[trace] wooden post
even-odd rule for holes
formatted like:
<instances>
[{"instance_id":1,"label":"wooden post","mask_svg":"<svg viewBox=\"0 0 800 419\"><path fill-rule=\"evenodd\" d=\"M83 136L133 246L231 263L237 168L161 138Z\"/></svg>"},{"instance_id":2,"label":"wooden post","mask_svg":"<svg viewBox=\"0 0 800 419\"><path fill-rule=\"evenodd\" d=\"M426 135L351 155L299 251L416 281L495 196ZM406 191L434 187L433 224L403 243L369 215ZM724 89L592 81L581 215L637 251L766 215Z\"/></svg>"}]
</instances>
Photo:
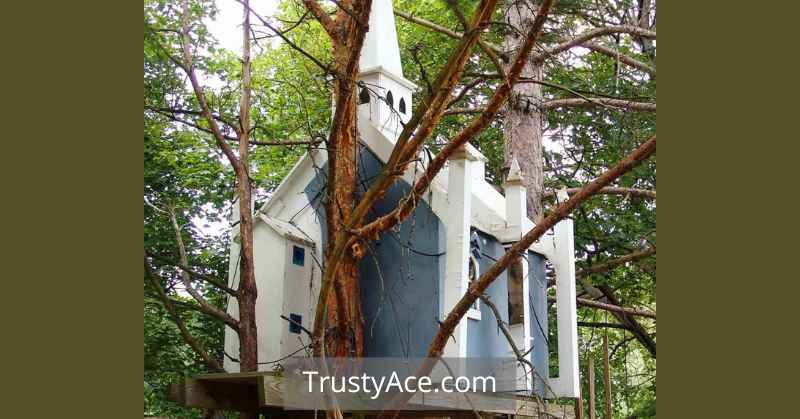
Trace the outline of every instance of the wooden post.
<instances>
[{"instance_id":1,"label":"wooden post","mask_svg":"<svg viewBox=\"0 0 800 419\"><path fill-rule=\"evenodd\" d=\"M583 397L582 386L579 379L578 384L578 396L576 400L575 407L575 419L584 419L584 408Z\"/></svg>"},{"instance_id":2,"label":"wooden post","mask_svg":"<svg viewBox=\"0 0 800 419\"><path fill-rule=\"evenodd\" d=\"M445 316L450 312L467 290L469 285L470 234L471 230L472 163L476 158L463 146L452 154L449 161L448 198L447 220L445 220L446 239L444 305L442 312ZM444 349L444 357L466 357L467 351L467 319L462 319L453 332L453 340L449 339Z\"/></svg>"},{"instance_id":3,"label":"wooden post","mask_svg":"<svg viewBox=\"0 0 800 419\"><path fill-rule=\"evenodd\" d=\"M609 361L609 349L608 336L606 332L603 337L603 344L604 366L604 378L605 400L605 419L612 419L611 386L610 370Z\"/></svg>"},{"instance_id":4,"label":"wooden post","mask_svg":"<svg viewBox=\"0 0 800 419\"><path fill-rule=\"evenodd\" d=\"M593 358L592 359L591 354L588 358L588 381L589 403L589 419L596 419L595 404L595 386L594 382L595 378Z\"/></svg>"}]
</instances>

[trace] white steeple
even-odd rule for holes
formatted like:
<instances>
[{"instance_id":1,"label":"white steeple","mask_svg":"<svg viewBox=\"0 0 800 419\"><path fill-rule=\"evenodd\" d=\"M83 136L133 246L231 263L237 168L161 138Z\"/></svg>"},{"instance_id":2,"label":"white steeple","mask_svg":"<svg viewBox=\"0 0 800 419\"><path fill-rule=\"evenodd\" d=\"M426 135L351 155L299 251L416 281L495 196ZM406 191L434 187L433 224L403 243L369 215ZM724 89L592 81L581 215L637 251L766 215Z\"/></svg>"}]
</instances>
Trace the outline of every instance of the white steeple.
<instances>
[{"instance_id":1,"label":"white steeple","mask_svg":"<svg viewBox=\"0 0 800 419\"><path fill-rule=\"evenodd\" d=\"M359 92L359 118L366 118L382 133L391 140L396 140L403 128L402 124L408 121L412 113L412 93L417 88L415 84L404 78L403 74L393 8L391 0L373 0L369 23L369 31L366 36L359 61L360 71L359 78L366 87Z\"/></svg>"},{"instance_id":2,"label":"white steeple","mask_svg":"<svg viewBox=\"0 0 800 419\"><path fill-rule=\"evenodd\" d=\"M369 23L369 31L366 36L362 50L359 65L362 72L372 70L379 66L387 72L403 78L398 41L392 4L391 0L373 0Z\"/></svg>"}]
</instances>

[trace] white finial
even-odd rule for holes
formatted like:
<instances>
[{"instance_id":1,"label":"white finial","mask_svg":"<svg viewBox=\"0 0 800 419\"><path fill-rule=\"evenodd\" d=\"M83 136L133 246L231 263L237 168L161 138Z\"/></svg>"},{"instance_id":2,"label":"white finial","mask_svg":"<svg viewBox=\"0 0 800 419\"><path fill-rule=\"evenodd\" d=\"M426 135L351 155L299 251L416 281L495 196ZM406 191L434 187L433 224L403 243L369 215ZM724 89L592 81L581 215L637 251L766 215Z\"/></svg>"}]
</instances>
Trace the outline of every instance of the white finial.
<instances>
[{"instance_id":1,"label":"white finial","mask_svg":"<svg viewBox=\"0 0 800 419\"><path fill-rule=\"evenodd\" d=\"M522 184L524 179L521 169L518 162L516 158L512 158L510 166L508 175L504 184L507 185L518 184Z\"/></svg>"},{"instance_id":2,"label":"white finial","mask_svg":"<svg viewBox=\"0 0 800 419\"><path fill-rule=\"evenodd\" d=\"M569 198L568 191L567 193L567 188L562 186L556 193L556 198L558 203L562 203L568 200Z\"/></svg>"}]
</instances>

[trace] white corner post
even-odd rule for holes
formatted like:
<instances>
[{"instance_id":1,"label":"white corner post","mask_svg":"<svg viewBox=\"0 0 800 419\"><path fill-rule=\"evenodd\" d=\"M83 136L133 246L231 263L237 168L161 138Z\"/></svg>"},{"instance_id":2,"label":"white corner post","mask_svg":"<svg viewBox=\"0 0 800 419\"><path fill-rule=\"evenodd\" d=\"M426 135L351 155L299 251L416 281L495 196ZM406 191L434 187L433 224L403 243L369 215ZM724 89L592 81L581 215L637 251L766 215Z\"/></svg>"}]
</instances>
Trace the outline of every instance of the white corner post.
<instances>
[{"instance_id":1,"label":"white corner post","mask_svg":"<svg viewBox=\"0 0 800 419\"><path fill-rule=\"evenodd\" d=\"M558 377L549 379L549 384L556 397L579 397L579 389L580 385L578 363L576 288L575 279L574 222L568 218L561 221L554 226L553 246L555 251L555 257L549 257L554 267L556 275L556 301L558 344ZM558 191L556 196L559 203L566 201L569 198L565 188Z\"/></svg>"},{"instance_id":2,"label":"white corner post","mask_svg":"<svg viewBox=\"0 0 800 419\"><path fill-rule=\"evenodd\" d=\"M446 316L451 311L467 290L469 285L469 269L470 247L472 163L476 158L463 147L451 154L449 161L449 172L447 198L448 202L447 216L445 220L446 240L445 276L443 305L442 316ZM467 357L467 330L468 320L465 315L456 327L453 333L453 339L449 339L444 349L443 357Z\"/></svg>"},{"instance_id":3,"label":"white corner post","mask_svg":"<svg viewBox=\"0 0 800 419\"><path fill-rule=\"evenodd\" d=\"M503 184L505 195L506 230L512 242L517 242L528 229L530 222L527 218L527 210L526 191L523 176L517 160L512 159L508 176ZM532 337L530 331L531 314L530 309L530 288L528 279L529 269L527 259L523 259L522 270L523 323L509 326L510 331L518 348L525 354L526 359L531 360ZM517 375L518 385L522 388L531 389L533 384L531 374L525 366L519 365ZM512 243L509 243L506 248L510 247Z\"/></svg>"}]
</instances>

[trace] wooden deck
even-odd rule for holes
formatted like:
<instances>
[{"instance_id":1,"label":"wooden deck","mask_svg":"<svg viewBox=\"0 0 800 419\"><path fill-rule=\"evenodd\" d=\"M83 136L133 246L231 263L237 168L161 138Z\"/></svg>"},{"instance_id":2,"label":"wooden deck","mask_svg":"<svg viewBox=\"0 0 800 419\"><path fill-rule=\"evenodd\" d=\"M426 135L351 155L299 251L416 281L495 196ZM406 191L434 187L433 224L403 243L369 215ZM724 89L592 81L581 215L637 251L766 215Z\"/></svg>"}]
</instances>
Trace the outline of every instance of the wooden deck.
<instances>
[{"instance_id":1,"label":"wooden deck","mask_svg":"<svg viewBox=\"0 0 800 419\"><path fill-rule=\"evenodd\" d=\"M271 418L302 418L325 417L319 415L319 411L290 410L283 410L282 377L278 374L267 372L252 372L248 373L232 373L204 374L186 378L184 382L171 385L169 398L185 407L235 411L257 411ZM516 408L507 410L477 411L484 418L498 417L537 418L547 419L558 418L571 419L575 418L573 406L567 405L558 405L550 403L541 403L534 398L525 396L515 396ZM475 418L475 412L468 410L456 410L451 406L452 402L444 398L438 399L431 403L428 395L427 405L442 406L441 410L407 410L402 413L401 417L450 418ZM345 411L345 416L359 415L374 416L377 412L355 412ZM470 394L470 398L485 397ZM410 404L415 401L413 397Z\"/></svg>"}]
</instances>

